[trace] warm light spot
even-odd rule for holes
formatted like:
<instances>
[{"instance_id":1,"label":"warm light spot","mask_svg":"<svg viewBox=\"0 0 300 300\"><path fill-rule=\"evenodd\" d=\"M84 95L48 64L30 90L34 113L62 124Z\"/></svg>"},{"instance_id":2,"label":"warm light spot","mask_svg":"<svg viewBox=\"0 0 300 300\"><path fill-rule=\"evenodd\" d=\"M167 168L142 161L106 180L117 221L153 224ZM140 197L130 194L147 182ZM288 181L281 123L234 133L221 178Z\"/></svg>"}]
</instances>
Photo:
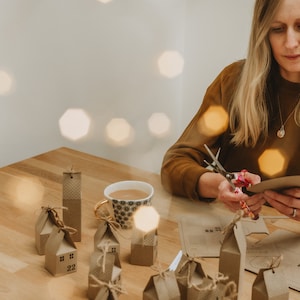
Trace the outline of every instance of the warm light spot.
<instances>
[{"instance_id":1,"label":"warm light spot","mask_svg":"<svg viewBox=\"0 0 300 300\"><path fill-rule=\"evenodd\" d=\"M83 137L88 133L90 125L90 119L83 109L68 109L62 116L59 121L60 131L63 136L72 140L77 140Z\"/></svg>"},{"instance_id":2,"label":"warm light spot","mask_svg":"<svg viewBox=\"0 0 300 300\"><path fill-rule=\"evenodd\" d=\"M214 136L218 135L222 133L227 130L229 120L228 115L224 108L221 106L210 106L207 110L198 121L198 129L201 134L208 136Z\"/></svg>"},{"instance_id":3,"label":"warm light spot","mask_svg":"<svg viewBox=\"0 0 300 300\"><path fill-rule=\"evenodd\" d=\"M110 2L113 0L97 0L97 1L102 3L105 4Z\"/></svg>"},{"instance_id":4,"label":"warm light spot","mask_svg":"<svg viewBox=\"0 0 300 300\"><path fill-rule=\"evenodd\" d=\"M159 57L158 61L158 65L160 73L165 76L169 78L172 78L177 76L182 73L184 65L184 60L181 55L181 54L176 51L166 51Z\"/></svg>"},{"instance_id":5,"label":"warm light spot","mask_svg":"<svg viewBox=\"0 0 300 300\"><path fill-rule=\"evenodd\" d=\"M6 182L2 182L2 186L3 185L8 197L12 199L16 207L22 207L23 209L27 209L33 211L41 206L44 196L44 187L38 178L26 178L28 177L20 178L12 178Z\"/></svg>"},{"instance_id":6,"label":"warm light spot","mask_svg":"<svg viewBox=\"0 0 300 300\"><path fill-rule=\"evenodd\" d=\"M153 113L148 120L148 127L151 134L158 137L163 137L167 135L170 131L171 123L169 118L163 113Z\"/></svg>"},{"instance_id":7,"label":"warm light spot","mask_svg":"<svg viewBox=\"0 0 300 300\"><path fill-rule=\"evenodd\" d=\"M106 135L109 141L115 145L120 146L124 146L129 144L133 141L134 137L134 131L130 124L125 119L121 118L114 118L107 124L106 129Z\"/></svg>"},{"instance_id":8,"label":"warm light spot","mask_svg":"<svg viewBox=\"0 0 300 300\"><path fill-rule=\"evenodd\" d=\"M270 177L276 176L283 172L286 166L286 161L284 156L279 150L275 149L267 149L269 150L265 150L259 158L258 161L261 172Z\"/></svg>"},{"instance_id":9,"label":"warm light spot","mask_svg":"<svg viewBox=\"0 0 300 300\"><path fill-rule=\"evenodd\" d=\"M12 88L13 84L13 82L12 78L8 73L4 71L0 71L0 95L4 95L10 92Z\"/></svg>"},{"instance_id":10,"label":"warm light spot","mask_svg":"<svg viewBox=\"0 0 300 300\"><path fill-rule=\"evenodd\" d=\"M136 212L133 216L134 223L136 228L146 233L156 229L158 226L160 217L159 215L153 206L141 206Z\"/></svg>"}]
</instances>

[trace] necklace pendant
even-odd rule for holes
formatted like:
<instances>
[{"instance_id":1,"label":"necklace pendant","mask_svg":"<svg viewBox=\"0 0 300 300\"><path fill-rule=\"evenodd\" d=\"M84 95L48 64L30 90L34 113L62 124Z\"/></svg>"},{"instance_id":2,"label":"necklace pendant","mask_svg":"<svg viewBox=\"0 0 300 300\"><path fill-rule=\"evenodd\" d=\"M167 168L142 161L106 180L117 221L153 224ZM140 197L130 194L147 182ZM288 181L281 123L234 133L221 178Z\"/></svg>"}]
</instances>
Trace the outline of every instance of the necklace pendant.
<instances>
[{"instance_id":1,"label":"necklace pendant","mask_svg":"<svg viewBox=\"0 0 300 300\"><path fill-rule=\"evenodd\" d=\"M285 132L284 125L280 126L282 127L277 131L277 137L279 138L283 138L285 136Z\"/></svg>"}]
</instances>

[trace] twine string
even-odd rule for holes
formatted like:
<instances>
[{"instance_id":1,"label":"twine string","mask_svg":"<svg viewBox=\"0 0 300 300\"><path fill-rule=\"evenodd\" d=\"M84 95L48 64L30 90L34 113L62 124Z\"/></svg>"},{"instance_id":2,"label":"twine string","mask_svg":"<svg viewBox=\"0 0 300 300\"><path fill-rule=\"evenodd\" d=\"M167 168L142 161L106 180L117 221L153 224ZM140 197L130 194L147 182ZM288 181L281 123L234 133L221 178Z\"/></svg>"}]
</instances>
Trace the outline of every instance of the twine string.
<instances>
[{"instance_id":1,"label":"twine string","mask_svg":"<svg viewBox=\"0 0 300 300\"><path fill-rule=\"evenodd\" d=\"M91 287L100 288L104 286L108 288L110 291L114 291L121 294L127 294L127 291L119 284L112 283L111 281L107 282L105 282L97 278L95 275L91 274L90 273L89 277L95 281L95 283L90 285Z\"/></svg>"},{"instance_id":2,"label":"twine string","mask_svg":"<svg viewBox=\"0 0 300 300\"><path fill-rule=\"evenodd\" d=\"M102 272L105 273L106 258L106 254L108 253L110 241L106 241L106 243L101 247L99 247L99 249L101 253L97 259L96 264L98 265L96 266L102 267Z\"/></svg>"},{"instance_id":3,"label":"twine string","mask_svg":"<svg viewBox=\"0 0 300 300\"><path fill-rule=\"evenodd\" d=\"M227 233L231 232L236 225L237 222L241 220L242 217L244 212L241 210L237 212L234 217L230 224L226 226L225 227L222 232L222 233L226 235Z\"/></svg>"}]
</instances>

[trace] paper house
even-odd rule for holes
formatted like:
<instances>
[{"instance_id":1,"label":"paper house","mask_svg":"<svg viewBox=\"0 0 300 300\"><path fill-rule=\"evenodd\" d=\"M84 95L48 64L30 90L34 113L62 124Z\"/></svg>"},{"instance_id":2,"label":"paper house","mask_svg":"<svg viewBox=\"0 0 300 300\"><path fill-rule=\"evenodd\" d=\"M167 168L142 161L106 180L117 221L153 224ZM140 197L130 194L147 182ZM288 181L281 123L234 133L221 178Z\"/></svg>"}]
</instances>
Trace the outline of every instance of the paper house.
<instances>
[{"instance_id":1,"label":"paper house","mask_svg":"<svg viewBox=\"0 0 300 300\"><path fill-rule=\"evenodd\" d=\"M104 249L108 252L113 253L120 253L120 244L118 239L108 222L101 222L94 236L94 245L95 251L98 250Z\"/></svg>"},{"instance_id":2,"label":"paper house","mask_svg":"<svg viewBox=\"0 0 300 300\"><path fill-rule=\"evenodd\" d=\"M134 228L132 237L131 246L131 250L130 263L135 265L146 266L150 266L154 264L156 260L157 256L157 249L158 243L157 230L154 230L146 234L144 234L140 231Z\"/></svg>"},{"instance_id":3,"label":"paper house","mask_svg":"<svg viewBox=\"0 0 300 300\"><path fill-rule=\"evenodd\" d=\"M53 229L56 225L55 226L55 221L52 215L51 216L52 209L49 207L42 207L41 213L40 214L36 222L35 227L35 243L37 251L39 255L44 255L45 253L45 246L48 239Z\"/></svg>"},{"instance_id":4,"label":"paper house","mask_svg":"<svg viewBox=\"0 0 300 300\"><path fill-rule=\"evenodd\" d=\"M77 250L75 245L70 236L70 233L66 230L62 228L54 228L49 237L46 244L45 249L45 267L51 274L55 276L75 272L77 269Z\"/></svg>"},{"instance_id":5,"label":"paper house","mask_svg":"<svg viewBox=\"0 0 300 300\"><path fill-rule=\"evenodd\" d=\"M110 283L114 285L121 285L121 266L118 253L108 253L110 252L104 254L103 252L97 250L97 251L93 252L91 256L90 263L90 267L88 281L88 295L89 299L95 299L101 287L98 283L100 281L106 283Z\"/></svg>"}]
</instances>

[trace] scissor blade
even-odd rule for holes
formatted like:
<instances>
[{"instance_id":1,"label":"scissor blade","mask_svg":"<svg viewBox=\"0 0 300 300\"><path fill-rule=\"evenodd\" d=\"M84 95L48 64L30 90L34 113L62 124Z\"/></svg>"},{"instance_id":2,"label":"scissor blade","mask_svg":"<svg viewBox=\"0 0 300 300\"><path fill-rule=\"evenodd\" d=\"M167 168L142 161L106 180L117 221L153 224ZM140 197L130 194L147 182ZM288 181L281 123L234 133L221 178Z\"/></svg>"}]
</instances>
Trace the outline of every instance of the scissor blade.
<instances>
[{"instance_id":1,"label":"scissor blade","mask_svg":"<svg viewBox=\"0 0 300 300\"><path fill-rule=\"evenodd\" d=\"M219 170L224 172L225 174L226 172L226 171L219 161L218 162L218 158L220 151L220 147L217 153L217 155L216 157L205 143L204 146L206 149L208 153L213 160L213 161L215 164L219 169Z\"/></svg>"}]
</instances>

